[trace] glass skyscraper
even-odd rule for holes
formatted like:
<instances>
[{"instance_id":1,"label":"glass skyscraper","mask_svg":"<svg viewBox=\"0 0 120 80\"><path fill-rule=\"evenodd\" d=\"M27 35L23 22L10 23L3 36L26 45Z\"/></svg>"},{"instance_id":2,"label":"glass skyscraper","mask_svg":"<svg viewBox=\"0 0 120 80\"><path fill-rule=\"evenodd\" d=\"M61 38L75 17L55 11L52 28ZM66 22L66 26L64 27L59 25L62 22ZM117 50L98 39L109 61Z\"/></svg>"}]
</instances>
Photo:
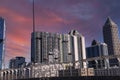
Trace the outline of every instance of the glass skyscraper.
<instances>
[{"instance_id":1,"label":"glass skyscraper","mask_svg":"<svg viewBox=\"0 0 120 80\"><path fill-rule=\"evenodd\" d=\"M4 48L5 44L4 45L5 41L5 21L1 16L0 18L0 69L3 69L4 63L4 50L5 52Z\"/></svg>"}]
</instances>

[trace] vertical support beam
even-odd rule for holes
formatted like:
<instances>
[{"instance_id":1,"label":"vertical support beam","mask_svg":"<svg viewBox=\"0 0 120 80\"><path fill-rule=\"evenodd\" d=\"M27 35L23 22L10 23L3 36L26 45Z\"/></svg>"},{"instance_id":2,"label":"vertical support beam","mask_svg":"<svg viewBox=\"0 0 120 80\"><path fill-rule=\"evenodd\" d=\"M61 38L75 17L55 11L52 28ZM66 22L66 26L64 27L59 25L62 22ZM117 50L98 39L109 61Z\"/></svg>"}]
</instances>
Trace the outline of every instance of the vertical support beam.
<instances>
[{"instance_id":1,"label":"vertical support beam","mask_svg":"<svg viewBox=\"0 0 120 80\"><path fill-rule=\"evenodd\" d=\"M96 65L96 69L98 69L98 62L99 61L95 60Z\"/></svg>"},{"instance_id":2,"label":"vertical support beam","mask_svg":"<svg viewBox=\"0 0 120 80\"><path fill-rule=\"evenodd\" d=\"M4 77L3 73L5 72L0 72L1 74L0 75L0 79L3 80L4 80L3 77Z\"/></svg>"},{"instance_id":3,"label":"vertical support beam","mask_svg":"<svg viewBox=\"0 0 120 80\"><path fill-rule=\"evenodd\" d=\"M15 71L11 70L11 80L15 79L14 78L14 72Z\"/></svg>"},{"instance_id":4,"label":"vertical support beam","mask_svg":"<svg viewBox=\"0 0 120 80\"><path fill-rule=\"evenodd\" d=\"M16 68L15 73L15 78L16 80L18 75L16 74L18 74L18 70Z\"/></svg>"},{"instance_id":5,"label":"vertical support beam","mask_svg":"<svg viewBox=\"0 0 120 80\"><path fill-rule=\"evenodd\" d=\"M105 60L105 66L107 69L110 68L109 61L109 59L105 58L104 62Z\"/></svg>"},{"instance_id":6,"label":"vertical support beam","mask_svg":"<svg viewBox=\"0 0 120 80\"><path fill-rule=\"evenodd\" d=\"M7 80L6 75L7 74L5 70L5 72L4 79Z\"/></svg>"}]
</instances>

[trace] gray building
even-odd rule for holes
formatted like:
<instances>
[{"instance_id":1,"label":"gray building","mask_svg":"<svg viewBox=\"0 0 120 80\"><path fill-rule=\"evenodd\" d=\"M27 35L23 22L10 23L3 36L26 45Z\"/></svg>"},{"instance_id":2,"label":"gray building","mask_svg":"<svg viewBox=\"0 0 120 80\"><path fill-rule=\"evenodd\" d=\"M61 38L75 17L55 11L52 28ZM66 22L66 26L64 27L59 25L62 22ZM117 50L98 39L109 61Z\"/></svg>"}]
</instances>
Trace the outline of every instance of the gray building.
<instances>
[{"instance_id":1,"label":"gray building","mask_svg":"<svg viewBox=\"0 0 120 80\"><path fill-rule=\"evenodd\" d=\"M108 54L111 55L120 55L120 42L119 38L118 27L116 23L112 21L110 17L108 17L106 22L105 23L103 27L103 35L104 41L108 46ZM120 61L120 58L113 58L115 59L110 59L110 66L118 66L118 65ZM118 61L119 59L119 62Z\"/></svg>"},{"instance_id":2,"label":"gray building","mask_svg":"<svg viewBox=\"0 0 120 80\"><path fill-rule=\"evenodd\" d=\"M24 57L16 57L11 59L10 58L9 67L12 68L18 68L25 67L26 64L25 59Z\"/></svg>"},{"instance_id":3,"label":"gray building","mask_svg":"<svg viewBox=\"0 0 120 80\"><path fill-rule=\"evenodd\" d=\"M4 64L4 60L5 48L4 50L5 42L5 21L1 16L0 18L0 69L3 69Z\"/></svg>"},{"instance_id":4,"label":"gray building","mask_svg":"<svg viewBox=\"0 0 120 80\"><path fill-rule=\"evenodd\" d=\"M100 43L95 40L93 40L91 46L86 48L86 55L87 55L87 58L95 58L96 57L96 59L93 60L91 61L88 61L88 65L89 67L94 67L94 68L108 68L109 67L109 60L108 59L104 59L102 58L103 56L108 56L108 48L107 48L107 45L105 43ZM97 58L97 57L99 57ZM98 59L98 58L100 58Z\"/></svg>"},{"instance_id":5,"label":"gray building","mask_svg":"<svg viewBox=\"0 0 120 80\"><path fill-rule=\"evenodd\" d=\"M70 34L60 34L56 33L40 32L34 32L32 33L31 44L31 61L37 63L49 63L47 62L51 63L56 62L56 63L61 62L67 63L68 62L74 62L79 61L79 63L82 59L86 59L85 44L85 42L84 37L75 30L72 30L68 33ZM83 67L83 65L86 65L85 62L81 63L81 67Z\"/></svg>"},{"instance_id":6,"label":"gray building","mask_svg":"<svg viewBox=\"0 0 120 80\"><path fill-rule=\"evenodd\" d=\"M111 17L108 17L106 22L105 23L103 27L103 33L104 41L108 46L108 51L109 55L120 55L120 43L119 39L118 28L117 24L114 23L116 22L114 22L109 18Z\"/></svg>"}]
</instances>

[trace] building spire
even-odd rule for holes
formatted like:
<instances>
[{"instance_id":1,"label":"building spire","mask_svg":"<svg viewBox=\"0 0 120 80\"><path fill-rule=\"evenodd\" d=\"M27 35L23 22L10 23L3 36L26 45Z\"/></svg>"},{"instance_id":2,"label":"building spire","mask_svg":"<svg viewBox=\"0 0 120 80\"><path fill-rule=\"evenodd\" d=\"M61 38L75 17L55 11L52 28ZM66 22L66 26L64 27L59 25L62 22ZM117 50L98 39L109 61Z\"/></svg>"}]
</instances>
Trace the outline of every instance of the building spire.
<instances>
[{"instance_id":1,"label":"building spire","mask_svg":"<svg viewBox=\"0 0 120 80\"><path fill-rule=\"evenodd\" d=\"M33 9L32 13L33 11L33 32L35 32L35 15L34 4L34 0L33 0L32 4L33 2L32 7L32 11Z\"/></svg>"},{"instance_id":2,"label":"building spire","mask_svg":"<svg viewBox=\"0 0 120 80\"><path fill-rule=\"evenodd\" d=\"M107 26L111 26L111 28L114 24L116 27L116 24L110 17L109 15L105 23L105 27L107 24Z\"/></svg>"}]
</instances>

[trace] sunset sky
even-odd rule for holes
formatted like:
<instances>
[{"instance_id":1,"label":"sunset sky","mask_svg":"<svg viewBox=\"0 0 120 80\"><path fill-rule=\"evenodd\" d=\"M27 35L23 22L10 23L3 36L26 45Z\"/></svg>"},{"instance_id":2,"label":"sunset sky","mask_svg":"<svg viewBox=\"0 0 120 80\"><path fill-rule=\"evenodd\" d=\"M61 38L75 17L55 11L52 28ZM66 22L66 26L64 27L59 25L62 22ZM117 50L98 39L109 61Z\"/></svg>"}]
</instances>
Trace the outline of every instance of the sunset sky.
<instances>
[{"instance_id":1,"label":"sunset sky","mask_svg":"<svg viewBox=\"0 0 120 80\"><path fill-rule=\"evenodd\" d=\"M85 35L86 42L86 46L90 46L92 40L95 39L101 42L103 42L102 29L107 17L110 16L120 27L120 0L35 0L35 19L36 31L40 31L56 33L68 33L71 29L75 29L79 31L84 37ZM6 29L7 27L6 36L6 46L5 59L5 63L8 67L8 60L16 56L22 56L26 57L26 61L29 62L30 60L30 49L32 26L32 0L0 0L0 16L4 18L6 22Z\"/></svg>"}]
</instances>

